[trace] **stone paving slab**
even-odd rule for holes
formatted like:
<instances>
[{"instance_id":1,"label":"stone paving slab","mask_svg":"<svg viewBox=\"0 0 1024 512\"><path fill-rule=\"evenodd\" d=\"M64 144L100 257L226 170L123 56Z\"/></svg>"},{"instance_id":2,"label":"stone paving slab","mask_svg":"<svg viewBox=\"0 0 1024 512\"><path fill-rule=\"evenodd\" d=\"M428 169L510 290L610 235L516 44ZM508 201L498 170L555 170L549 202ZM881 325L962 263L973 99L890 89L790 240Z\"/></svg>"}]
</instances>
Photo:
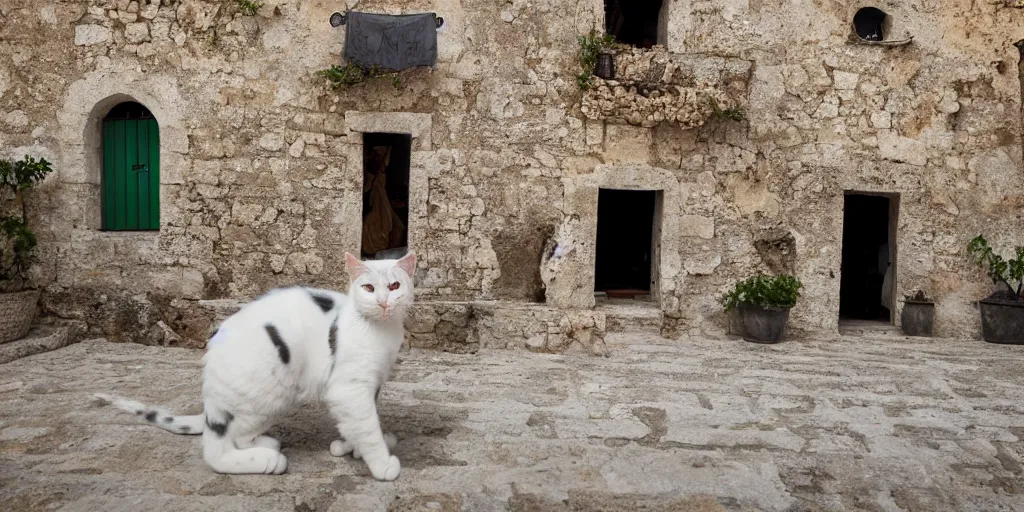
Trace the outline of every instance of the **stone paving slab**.
<instances>
[{"instance_id":1,"label":"stone paving slab","mask_svg":"<svg viewBox=\"0 0 1024 512\"><path fill-rule=\"evenodd\" d=\"M335 435L328 417L316 407L304 408L270 433L280 438L289 461L289 473L279 476L229 476L213 474L201 461L199 438L169 434L97 405L89 398L94 391L113 392L190 413L199 411L200 351L92 341L0 365L0 510L134 511L145 510L202 511L613 511L756 511L1007 511L1024 510L1024 376L1024 349L973 342L850 339L765 346L737 341L688 340L671 344L638 335L609 335L610 357L548 355L485 349L472 356L415 350L402 355L394 378L382 392L384 427L398 435L403 472L396 482L374 482L361 461L332 458L326 449Z\"/></svg>"}]
</instances>

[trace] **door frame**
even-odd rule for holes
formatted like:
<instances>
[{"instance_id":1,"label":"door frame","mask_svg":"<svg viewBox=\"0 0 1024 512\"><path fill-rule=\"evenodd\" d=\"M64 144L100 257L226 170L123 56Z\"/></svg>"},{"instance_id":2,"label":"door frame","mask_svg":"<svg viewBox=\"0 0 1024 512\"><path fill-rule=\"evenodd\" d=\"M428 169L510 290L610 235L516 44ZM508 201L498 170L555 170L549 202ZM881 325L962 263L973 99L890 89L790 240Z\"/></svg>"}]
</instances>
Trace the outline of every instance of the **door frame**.
<instances>
[{"instance_id":1,"label":"door frame","mask_svg":"<svg viewBox=\"0 0 1024 512\"><path fill-rule=\"evenodd\" d=\"M898 232L900 201L900 193L880 192L856 190L844 190L843 196L844 200L842 214L843 215L841 225L845 226L846 209L845 204L845 197L853 195L883 197L888 199L888 216L887 239L889 254L889 262L891 269L891 299L892 308L888 308L890 314L889 323L896 326L896 318L898 290L897 282L898 270ZM840 230L840 257L842 257L842 244L845 237L845 227Z\"/></svg>"}]
</instances>

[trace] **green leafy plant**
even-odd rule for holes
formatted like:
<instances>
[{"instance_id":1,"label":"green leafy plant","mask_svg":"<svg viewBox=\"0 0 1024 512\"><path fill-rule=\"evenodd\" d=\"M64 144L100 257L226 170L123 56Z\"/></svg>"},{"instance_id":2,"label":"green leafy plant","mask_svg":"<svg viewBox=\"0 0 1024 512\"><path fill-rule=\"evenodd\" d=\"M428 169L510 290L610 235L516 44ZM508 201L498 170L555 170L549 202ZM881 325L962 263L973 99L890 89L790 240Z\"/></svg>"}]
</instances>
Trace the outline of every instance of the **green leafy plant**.
<instances>
[{"instance_id":1,"label":"green leafy plant","mask_svg":"<svg viewBox=\"0 0 1024 512\"><path fill-rule=\"evenodd\" d=\"M579 57L579 63L581 68L581 72L577 77L577 84L581 90L588 90L593 84L593 74L599 54L604 50L611 48L614 44L614 37L609 34L600 34L592 30L589 34L578 38L580 46Z\"/></svg>"},{"instance_id":2,"label":"green leafy plant","mask_svg":"<svg viewBox=\"0 0 1024 512\"><path fill-rule=\"evenodd\" d=\"M389 77L393 87L398 88L401 84L401 79L397 71L385 70L376 65L368 67L361 66L353 63L348 63L343 66L335 65L330 68L322 70L316 72L316 75L326 78L330 82L333 89L341 88L369 81L378 78L385 77Z\"/></svg>"},{"instance_id":3,"label":"green leafy plant","mask_svg":"<svg viewBox=\"0 0 1024 512\"><path fill-rule=\"evenodd\" d=\"M745 112L741 109L737 107L733 108L722 109L714 98L710 99L712 110L711 119L728 119L739 122L745 120Z\"/></svg>"},{"instance_id":4,"label":"green leafy plant","mask_svg":"<svg viewBox=\"0 0 1024 512\"><path fill-rule=\"evenodd\" d=\"M986 270L988 276L994 284L1004 284L1007 289L998 291L992 294L992 298L1004 298L1008 300L1024 301L1024 246L1015 246L1015 257L1008 260L994 252L983 235L978 235L968 244L967 253L974 263Z\"/></svg>"},{"instance_id":5,"label":"green leafy plant","mask_svg":"<svg viewBox=\"0 0 1024 512\"><path fill-rule=\"evenodd\" d=\"M756 275L736 283L734 289L723 296L723 303L727 311L731 310L740 305L755 305L765 307L792 308L796 304L802 284L796 277L785 275L772 277L761 275Z\"/></svg>"},{"instance_id":6,"label":"green leafy plant","mask_svg":"<svg viewBox=\"0 0 1024 512\"><path fill-rule=\"evenodd\" d=\"M32 260L33 252L37 244L36 236L28 225L27 210L24 199L24 192L41 182L53 169L47 160L26 156L20 160L0 159L0 190L11 193L18 211L14 214L0 214L0 281L24 284L26 280L25 274Z\"/></svg>"},{"instance_id":7,"label":"green leafy plant","mask_svg":"<svg viewBox=\"0 0 1024 512\"><path fill-rule=\"evenodd\" d=\"M251 16L255 15L258 10L264 5L260 2L249 0L236 0L236 3L241 13L246 16Z\"/></svg>"}]
</instances>

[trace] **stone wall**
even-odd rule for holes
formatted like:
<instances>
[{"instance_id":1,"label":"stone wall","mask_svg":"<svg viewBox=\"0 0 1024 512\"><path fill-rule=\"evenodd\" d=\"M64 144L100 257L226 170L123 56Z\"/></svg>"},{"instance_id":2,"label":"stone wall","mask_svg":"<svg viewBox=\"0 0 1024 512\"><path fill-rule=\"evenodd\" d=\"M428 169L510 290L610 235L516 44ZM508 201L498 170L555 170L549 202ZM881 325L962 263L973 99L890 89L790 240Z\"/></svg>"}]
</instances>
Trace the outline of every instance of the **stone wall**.
<instances>
[{"instance_id":1,"label":"stone wall","mask_svg":"<svg viewBox=\"0 0 1024 512\"><path fill-rule=\"evenodd\" d=\"M29 200L42 247L33 278L44 288L44 313L85 321L93 332L145 343L202 344L216 318L199 301L248 298L274 286L297 283L344 288L343 252L358 250L361 137L370 126L398 126L417 134L413 149L410 236L420 260L416 283L422 302L545 302L538 325L561 325L557 311L588 311L593 305L593 241L597 188L608 185L656 190L675 199L662 219L657 299L675 333L724 334L726 322L717 299L736 279L786 263L805 283L804 296L792 314L794 335L832 335L837 329L843 192L849 190L900 194L897 294L920 288L937 298L937 335L976 336L979 330L974 302L988 290L983 274L969 265L962 251L971 237L984 231L998 246L1024 243L1024 178L1021 171L1021 89L1016 42L1024 27L1018 11L993 3L946 4L917 0L889 8L894 32L915 36L910 44L892 47L849 44L850 21L858 5L754 2L671 2L666 10L667 54L649 60L675 66L659 77L711 77L743 107L746 120L715 119L692 129L668 122L646 127L583 115L583 95L576 85L578 36L603 23L602 1L350 0L360 10L392 13L434 11L445 18L436 69L408 71L397 89L387 79L334 91L313 73L340 62L344 29L331 28L327 18L345 2L266 0L255 16L243 16L231 0L87 0L57 4L0 0L0 152L47 156L59 171ZM161 232L99 232L99 122L114 103L134 98L150 109L161 124ZM653 77L650 66L630 76ZM454 319L452 338L465 335Z\"/></svg>"}]
</instances>

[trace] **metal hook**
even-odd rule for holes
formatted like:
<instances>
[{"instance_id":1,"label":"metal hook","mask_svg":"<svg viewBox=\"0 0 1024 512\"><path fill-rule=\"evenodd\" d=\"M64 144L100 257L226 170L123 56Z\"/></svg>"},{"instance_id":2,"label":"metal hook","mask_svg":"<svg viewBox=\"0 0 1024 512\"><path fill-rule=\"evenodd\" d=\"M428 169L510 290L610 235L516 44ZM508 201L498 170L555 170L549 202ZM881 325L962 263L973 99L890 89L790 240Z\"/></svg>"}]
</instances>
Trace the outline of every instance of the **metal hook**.
<instances>
[{"instance_id":1,"label":"metal hook","mask_svg":"<svg viewBox=\"0 0 1024 512\"><path fill-rule=\"evenodd\" d=\"M444 23L444 18L442 17L436 17L436 28L441 28Z\"/></svg>"},{"instance_id":2,"label":"metal hook","mask_svg":"<svg viewBox=\"0 0 1024 512\"><path fill-rule=\"evenodd\" d=\"M340 26L345 25L347 21L347 17L343 14L339 12L334 12L330 17L330 22L331 26L336 28Z\"/></svg>"}]
</instances>

